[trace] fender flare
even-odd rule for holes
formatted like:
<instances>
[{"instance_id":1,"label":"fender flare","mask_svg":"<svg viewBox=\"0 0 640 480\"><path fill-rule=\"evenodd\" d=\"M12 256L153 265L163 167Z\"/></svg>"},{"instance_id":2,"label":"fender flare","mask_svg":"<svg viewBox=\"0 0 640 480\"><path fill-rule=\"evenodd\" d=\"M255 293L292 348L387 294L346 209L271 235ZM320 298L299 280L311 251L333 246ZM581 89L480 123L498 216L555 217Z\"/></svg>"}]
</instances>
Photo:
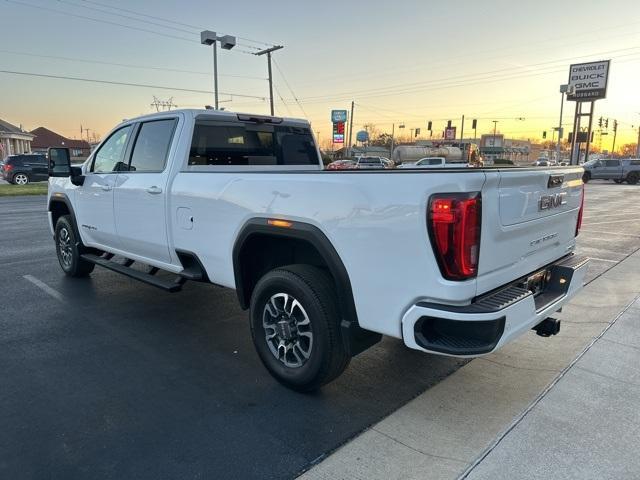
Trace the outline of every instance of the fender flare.
<instances>
[{"instance_id":1,"label":"fender flare","mask_svg":"<svg viewBox=\"0 0 640 480\"><path fill-rule=\"evenodd\" d=\"M348 273L339 255L330 241L318 227L307 223L294 221L290 227L284 228L270 225L267 218L256 217L248 220L240 230L233 247L233 264L237 295L242 308L247 309L250 303L250 298L246 298L242 275L242 267L240 263L240 255L245 244L251 237L258 234L306 241L316 249L327 266L336 283L338 301L342 313L341 326L344 341L351 355L355 355L381 340L381 334L364 330L359 325L352 289Z\"/></svg>"},{"instance_id":2,"label":"fender flare","mask_svg":"<svg viewBox=\"0 0 640 480\"><path fill-rule=\"evenodd\" d=\"M52 205L56 203L61 203L65 205L69 211L71 217L71 221L76 233L79 236L80 231L77 224L75 212L71 202L66 194L55 192L49 200L47 210L52 213ZM55 230L55 223L53 227Z\"/></svg>"}]
</instances>

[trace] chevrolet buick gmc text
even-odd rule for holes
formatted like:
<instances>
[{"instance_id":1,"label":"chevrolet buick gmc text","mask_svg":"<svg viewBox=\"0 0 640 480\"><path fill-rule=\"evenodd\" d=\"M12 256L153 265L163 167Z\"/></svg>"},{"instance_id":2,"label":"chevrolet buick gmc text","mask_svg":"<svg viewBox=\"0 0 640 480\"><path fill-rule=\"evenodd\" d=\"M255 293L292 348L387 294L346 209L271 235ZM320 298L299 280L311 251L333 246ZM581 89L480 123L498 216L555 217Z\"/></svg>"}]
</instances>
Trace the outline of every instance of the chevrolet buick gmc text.
<instances>
[{"instance_id":1,"label":"chevrolet buick gmc text","mask_svg":"<svg viewBox=\"0 0 640 480\"><path fill-rule=\"evenodd\" d=\"M213 283L235 289L241 306L250 310L250 328L256 350L268 371L287 387L303 391L313 390L340 376L352 358L387 335L402 339L409 349L468 358L489 353L534 327L543 336L557 333L560 323L550 317L582 288L588 259L574 253L583 207L583 171L581 167L360 170L325 170L307 121L207 110L176 110L124 121L107 136L81 167L71 167L67 149L53 148L49 151L48 215L59 262L65 273L73 277L87 276L96 264L170 291L178 291L187 280ZM157 274L160 270L175 274L175 282Z\"/></svg>"}]
</instances>

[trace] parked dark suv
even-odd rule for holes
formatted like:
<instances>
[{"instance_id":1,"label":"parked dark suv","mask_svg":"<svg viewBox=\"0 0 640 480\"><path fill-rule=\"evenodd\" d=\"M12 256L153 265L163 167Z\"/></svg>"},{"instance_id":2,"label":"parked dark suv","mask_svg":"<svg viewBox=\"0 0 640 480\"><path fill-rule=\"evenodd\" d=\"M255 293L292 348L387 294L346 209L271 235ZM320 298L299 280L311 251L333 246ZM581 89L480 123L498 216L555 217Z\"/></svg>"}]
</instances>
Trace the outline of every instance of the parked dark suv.
<instances>
[{"instance_id":1,"label":"parked dark suv","mask_svg":"<svg viewBox=\"0 0 640 480\"><path fill-rule=\"evenodd\" d=\"M45 155L35 154L21 154L19 155L12 155L6 158L1 170L2 176L5 180L18 185L24 185L30 182L43 181L48 179L48 166Z\"/></svg>"}]
</instances>

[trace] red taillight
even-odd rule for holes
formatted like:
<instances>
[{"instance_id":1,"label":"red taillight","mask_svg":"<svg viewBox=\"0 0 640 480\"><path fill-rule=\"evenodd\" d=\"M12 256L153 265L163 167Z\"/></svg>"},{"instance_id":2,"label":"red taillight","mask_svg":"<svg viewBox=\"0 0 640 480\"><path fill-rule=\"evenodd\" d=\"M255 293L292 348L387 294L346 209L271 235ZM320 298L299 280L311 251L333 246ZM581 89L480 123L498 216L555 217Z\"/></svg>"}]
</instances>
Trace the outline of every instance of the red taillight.
<instances>
[{"instance_id":1,"label":"red taillight","mask_svg":"<svg viewBox=\"0 0 640 480\"><path fill-rule=\"evenodd\" d=\"M428 225L432 246L442 274L447 280L465 280L476 276L477 272L480 242L481 222L481 197L479 193L439 194L432 196L429 203L428 220Z\"/></svg>"},{"instance_id":2,"label":"red taillight","mask_svg":"<svg viewBox=\"0 0 640 480\"><path fill-rule=\"evenodd\" d=\"M575 236L578 236L582 224L584 207L585 189L583 184L581 195L581 202L576 225Z\"/></svg>"},{"instance_id":3,"label":"red taillight","mask_svg":"<svg viewBox=\"0 0 640 480\"><path fill-rule=\"evenodd\" d=\"M13 166L11 164L5 163L3 167L4 171L7 172L11 171L13 168Z\"/></svg>"}]
</instances>

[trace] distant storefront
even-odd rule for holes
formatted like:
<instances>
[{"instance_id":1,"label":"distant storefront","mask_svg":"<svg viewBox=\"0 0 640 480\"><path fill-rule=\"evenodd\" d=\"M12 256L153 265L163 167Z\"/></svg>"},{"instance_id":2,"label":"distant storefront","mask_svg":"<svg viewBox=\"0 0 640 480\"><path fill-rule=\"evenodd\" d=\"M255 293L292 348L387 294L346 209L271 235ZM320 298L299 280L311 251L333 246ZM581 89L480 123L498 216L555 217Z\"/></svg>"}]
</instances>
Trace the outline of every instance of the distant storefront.
<instances>
[{"instance_id":1,"label":"distant storefront","mask_svg":"<svg viewBox=\"0 0 640 480\"><path fill-rule=\"evenodd\" d=\"M509 160L516 164L528 162L531 149L531 143L527 140L509 139L505 139L503 134L486 134L481 136L480 143L480 152L485 163L490 165L497 159L502 159Z\"/></svg>"}]
</instances>

